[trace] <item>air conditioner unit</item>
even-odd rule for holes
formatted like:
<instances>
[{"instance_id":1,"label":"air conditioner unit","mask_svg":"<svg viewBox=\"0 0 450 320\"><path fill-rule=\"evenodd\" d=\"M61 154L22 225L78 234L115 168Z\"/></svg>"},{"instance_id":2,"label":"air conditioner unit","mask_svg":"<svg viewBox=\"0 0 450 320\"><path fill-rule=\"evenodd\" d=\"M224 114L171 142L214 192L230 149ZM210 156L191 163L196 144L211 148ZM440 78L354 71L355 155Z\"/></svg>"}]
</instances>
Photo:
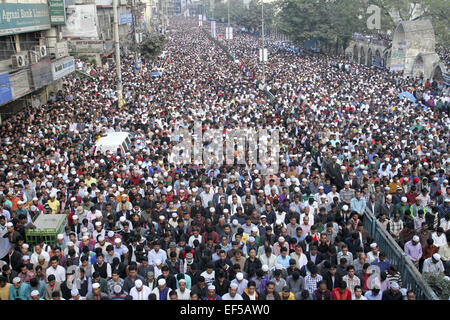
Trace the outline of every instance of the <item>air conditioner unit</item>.
<instances>
[{"instance_id":1,"label":"air conditioner unit","mask_svg":"<svg viewBox=\"0 0 450 320\"><path fill-rule=\"evenodd\" d=\"M30 50L29 53L29 58L30 64L34 64L38 62L39 62L40 58L39 52Z\"/></svg>"},{"instance_id":2,"label":"air conditioner unit","mask_svg":"<svg viewBox=\"0 0 450 320\"><path fill-rule=\"evenodd\" d=\"M39 52L40 58L42 58L46 56L47 56L48 52L47 51L47 47L44 45L38 45L40 46L35 46L35 51Z\"/></svg>"},{"instance_id":3,"label":"air conditioner unit","mask_svg":"<svg viewBox=\"0 0 450 320\"><path fill-rule=\"evenodd\" d=\"M27 53L25 52L20 52L11 56L13 69L14 68L19 68L27 66L29 63L28 59L27 58Z\"/></svg>"}]
</instances>

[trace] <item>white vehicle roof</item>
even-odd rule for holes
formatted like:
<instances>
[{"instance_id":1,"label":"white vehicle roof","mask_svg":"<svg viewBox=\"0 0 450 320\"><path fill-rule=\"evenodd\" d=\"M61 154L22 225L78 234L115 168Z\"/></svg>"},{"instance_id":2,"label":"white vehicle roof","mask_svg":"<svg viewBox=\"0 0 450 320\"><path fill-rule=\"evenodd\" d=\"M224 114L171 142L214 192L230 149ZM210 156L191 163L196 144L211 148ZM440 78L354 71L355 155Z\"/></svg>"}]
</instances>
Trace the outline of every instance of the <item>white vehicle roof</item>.
<instances>
[{"instance_id":1,"label":"white vehicle roof","mask_svg":"<svg viewBox=\"0 0 450 320\"><path fill-rule=\"evenodd\" d=\"M117 145L122 143L129 135L129 133L127 132L112 132L107 134L107 136L100 138L96 143L96 145L111 146Z\"/></svg>"}]
</instances>

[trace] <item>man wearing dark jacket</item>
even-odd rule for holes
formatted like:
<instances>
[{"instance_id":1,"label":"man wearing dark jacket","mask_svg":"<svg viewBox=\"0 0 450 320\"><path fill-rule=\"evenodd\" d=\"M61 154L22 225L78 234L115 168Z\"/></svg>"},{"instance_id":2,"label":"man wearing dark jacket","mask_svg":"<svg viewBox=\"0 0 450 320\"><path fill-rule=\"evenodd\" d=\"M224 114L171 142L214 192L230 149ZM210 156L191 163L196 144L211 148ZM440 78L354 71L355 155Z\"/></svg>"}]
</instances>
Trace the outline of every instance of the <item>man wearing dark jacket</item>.
<instances>
[{"instance_id":1,"label":"man wearing dark jacket","mask_svg":"<svg viewBox=\"0 0 450 320\"><path fill-rule=\"evenodd\" d=\"M325 274L323 277L323 281L325 281L327 285L327 289L331 291L339 286L339 284L342 280L342 278L341 276L337 274L337 269L335 264L331 264L330 268Z\"/></svg>"},{"instance_id":2,"label":"man wearing dark jacket","mask_svg":"<svg viewBox=\"0 0 450 320\"><path fill-rule=\"evenodd\" d=\"M278 292L275 291L275 283L271 281L269 281L266 286L266 289L260 295L260 299L258 300L281 300L281 298Z\"/></svg>"},{"instance_id":3,"label":"man wearing dark jacket","mask_svg":"<svg viewBox=\"0 0 450 320\"><path fill-rule=\"evenodd\" d=\"M390 289L385 290L382 295L382 300L403 300L403 296L401 292L400 291L400 287L397 282L392 282L390 285Z\"/></svg>"}]
</instances>

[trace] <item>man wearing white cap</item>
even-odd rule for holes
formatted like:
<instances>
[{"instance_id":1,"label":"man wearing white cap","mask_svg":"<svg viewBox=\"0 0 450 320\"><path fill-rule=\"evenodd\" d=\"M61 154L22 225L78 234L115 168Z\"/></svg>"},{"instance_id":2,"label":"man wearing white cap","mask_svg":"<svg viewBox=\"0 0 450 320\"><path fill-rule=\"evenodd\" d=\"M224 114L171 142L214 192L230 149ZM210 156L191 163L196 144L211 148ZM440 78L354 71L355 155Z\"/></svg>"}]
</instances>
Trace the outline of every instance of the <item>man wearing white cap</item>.
<instances>
[{"instance_id":1,"label":"man wearing white cap","mask_svg":"<svg viewBox=\"0 0 450 320\"><path fill-rule=\"evenodd\" d=\"M68 300L86 300L86 298L85 297L81 297L79 293L79 290L75 287L74 286L71 290L71 295L72 297Z\"/></svg>"},{"instance_id":2,"label":"man wearing white cap","mask_svg":"<svg viewBox=\"0 0 450 320\"><path fill-rule=\"evenodd\" d=\"M122 255L124 250L126 247L123 243L122 245L122 240L119 238L115 238L114 243L115 243L114 248L114 252L118 253L119 257L120 256Z\"/></svg>"},{"instance_id":3,"label":"man wearing white cap","mask_svg":"<svg viewBox=\"0 0 450 320\"><path fill-rule=\"evenodd\" d=\"M158 285L157 287L153 289L151 293L154 293L156 296L156 300L168 300L168 294L171 288L167 287L166 280L162 278L158 280Z\"/></svg>"},{"instance_id":4,"label":"man wearing white cap","mask_svg":"<svg viewBox=\"0 0 450 320\"><path fill-rule=\"evenodd\" d=\"M148 300L148 297L151 292L150 288L147 286L143 284L142 280L138 279L135 281L135 285L130 291L130 296L132 296L133 300Z\"/></svg>"},{"instance_id":5,"label":"man wearing white cap","mask_svg":"<svg viewBox=\"0 0 450 320\"><path fill-rule=\"evenodd\" d=\"M185 279L181 279L177 282L179 283L179 287L176 291L178 299L179 300L190 300L190 294L191 290L187 289L186 286L186 281Z\"/></svg>"},{"instance_id":6,"label":"man wearing white cap","mask_svg":"<svg viewBox=\"0 0 450 320\"><path fill-rule=\"evenodd\" d=\"M412 239L405 244L404 249L404 250L406 254L411 260L418 269L419 266L419 261L422 256L422 247L420 243L420 239L419 236L415 235Z\"/></svg>"},{"instance_id":7,"label":"man wearing white cap","mask_svg":"<svg viewBox=\"0 0 450 320\"><path fill-rule=\"evenodd\" d=\"M225 294L222 296L222 300L243 300L242 296L241 295L237 293L238 287L239 286L235 283L231 283L229 288L229 292Z\"/></svg>"},{"instance_id":8,"label":"man wearing white cap","mask_svg":"<svg viewBox=\"0 0 450 320\"><path fill-rule=\"evenodd\" d=\"M368 253L367 254L367 263L371 263L370 264L374 261L379 258L379 252L377 242L376 244L375 242L370 244L371 251Z\"/></svg>"},{"instance_id":9,"label":"man wearing white cap","mask_svg":"<svg viewBox=\"0 0 450 320\"><path fill-rule=\"evenodd\" d=\"M233 279L230 285L234 283L235 284L238 286L237 291L238 294L242 295L242 294L247 286L248 282L248 280L243 278L245 277L244 276L242 272L238 272L235 279Z\"/></svg>"},{"instance_id":10,"label":"man wearing white cap","mask_svg":"<svg viewBox=\"0 0 450 320\"><path fill-rule=\"evenodd\" d=\"M425 259L424 263L423 264L423 268L422 273L426 275L444 275L444 271L445 271L443 263L441 259L441 256L437 253L436 253L432 255L432 257Z\"/></svg>"},{"instance_id":11,"label":"man wearing white cap","mask_svg":"<svg viewBox=\"0 0 450 320\"><path fill-rule=\"evenodd\" d=\"M33 290L32 292L31 290L30 297L31 295L31 300L43 300L45 299L41 298L38 290Z\"/></svg>"},{"instance_id":12,"label":"man wearing white cap","mask_svg":"<svg viewBox=\"0 0 450 320\"><path fill-rule=\"evenodd\" d=\"M107 294L101 291L100 287L100 283L97 282L92 284L92 291L91 293L87 295L86 300L108 300L109 298Z\"/></svg>"},{"instance_id":13,"label":"man wearing white cap","mask_svg":"<svg viewBox=\"0 0 450 320\"><path fill-rule=\"evenodd\" d=\"M19 277L15 277L12 282L14 283L10 286L9 293L9 300L14 300L18 299L25 300L29 300L29 285L25 283L22 283L21 279Z\"/></svg>"},{"instance_id":14,"label":"man wearing white cap","mask_svg":"<svg viewBox=\"0 0 450 320\"><path fill-rule=\"evenodd\" d=\"M382 300L389 300L387 301L394 300L403 300L403 296L401 292L400 291L400 287L398 283L397 282L393 282L390 284L390 288L386 290L382 293Z\"/></svg>"}]
</instances>

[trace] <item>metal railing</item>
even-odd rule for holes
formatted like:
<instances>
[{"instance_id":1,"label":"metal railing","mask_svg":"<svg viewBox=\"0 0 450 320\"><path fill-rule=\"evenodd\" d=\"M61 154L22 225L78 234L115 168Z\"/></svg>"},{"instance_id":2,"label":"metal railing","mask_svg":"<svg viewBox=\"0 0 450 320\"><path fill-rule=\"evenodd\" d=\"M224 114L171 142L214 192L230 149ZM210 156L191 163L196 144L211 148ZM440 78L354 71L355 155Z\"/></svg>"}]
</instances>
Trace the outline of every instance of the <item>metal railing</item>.
<instances>
[{"instance_id":1,"label":"metal railing","mask_svg":"<svg viewBox=\"0 0 450 320\"><path fill-rule=\"evenodd\" d=\"M424 300L440 300L436 294L426 282L421 275L410 259L395 241L381 225L374 216L371 215L366 212L364 216L364 227L369 233L374 242L376 242L380 250L386 253L386 257L390 260L391 264L396 266L401 275L403 286L404 287L415 292L417 299Z\"/></svg>"}]
</instances>

